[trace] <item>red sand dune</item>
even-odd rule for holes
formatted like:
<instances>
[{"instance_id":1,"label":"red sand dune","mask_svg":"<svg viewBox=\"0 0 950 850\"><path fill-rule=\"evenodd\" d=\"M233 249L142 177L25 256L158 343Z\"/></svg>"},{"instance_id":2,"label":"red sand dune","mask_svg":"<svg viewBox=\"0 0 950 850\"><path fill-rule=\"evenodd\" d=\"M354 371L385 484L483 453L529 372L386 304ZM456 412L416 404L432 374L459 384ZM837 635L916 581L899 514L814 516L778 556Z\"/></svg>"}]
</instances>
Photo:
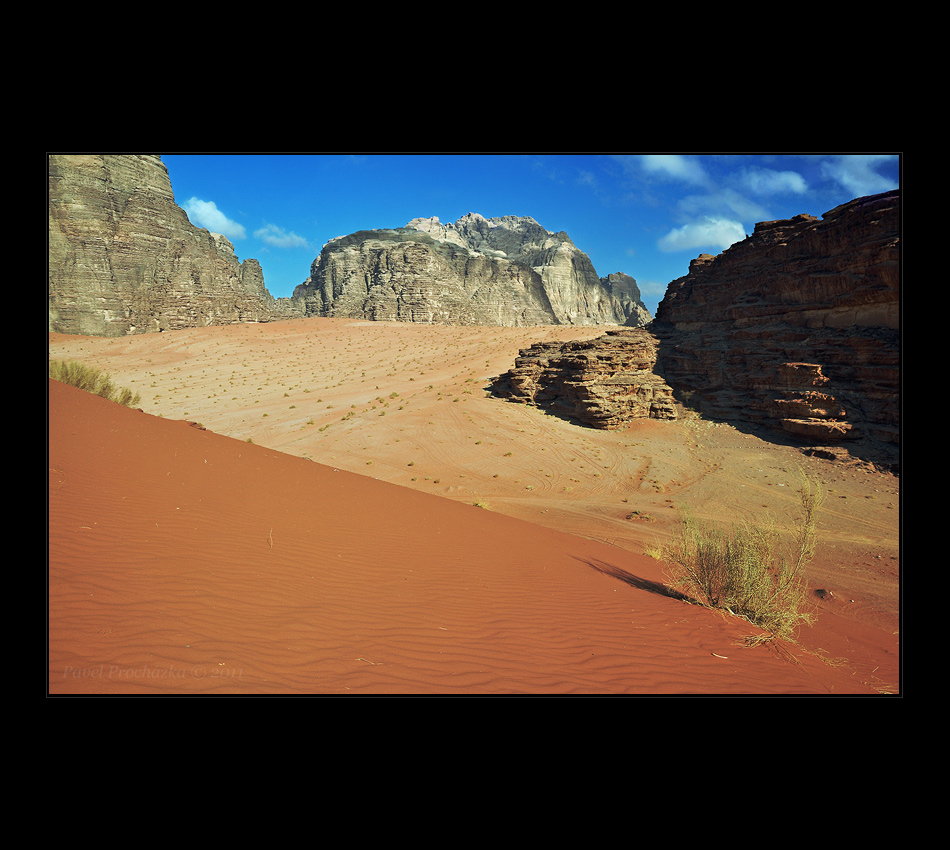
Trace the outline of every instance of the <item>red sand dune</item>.
<instances>
[{"instance_id":1,"label":"red sand dune","mask_svg":"<svg viewBox=\"0 0 950 850\"><path fill-rule=\"evenodd\" d=\"M49 387L49 694L877 694L852 664L834 665L797 648L789 659L767 646L740 647L749 625L662 595L652 583L660 580L658 563L635 552L365 476L120 406L50 380ZM849 633L836 632L838 642L860 640L860 625L849 622Z\"/></svg>"}]
</instances>

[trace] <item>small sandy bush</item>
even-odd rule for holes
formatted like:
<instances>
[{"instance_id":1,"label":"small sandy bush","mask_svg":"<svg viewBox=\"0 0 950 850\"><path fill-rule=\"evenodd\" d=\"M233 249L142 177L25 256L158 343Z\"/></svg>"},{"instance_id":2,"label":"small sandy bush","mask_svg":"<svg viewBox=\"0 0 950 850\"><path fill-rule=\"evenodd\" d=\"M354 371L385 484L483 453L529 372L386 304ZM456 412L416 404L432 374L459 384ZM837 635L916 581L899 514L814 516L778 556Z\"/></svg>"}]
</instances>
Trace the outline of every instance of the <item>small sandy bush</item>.
<instances>
[{"instance_id":1,"label":"small sandy bush","mask_svg":"<svg viewBox=\"0 0 950 850\"><path fill-rule=\"evenodd\" d=\"M140 404L140 395L127 388L119 388L113 384L109 375L105 374L94 368L75 361L63 361L49 360L49 377L61 382L100 396L106 399L125 406L134 406Z\"/></svg>"},{"instance_id":2,"label":"small sandy bush","mask_svg":"<svg viewBox=\"0 0 950 850\"><path fill-rule=\"evenodd\" d=\"M806 566L814 556L816 537L816 517L824 496L819 485L803 475L800 492L801 514L793 545L784 540L769 517L760 525L748 523L733 526L729 531L711 527L699 521L689 511L683 512L681 532L657 554L671 565L668 576L674 589L700 604L725 611L748 620L768 632L764 639L772 636L788 640L793 640L798 628L812 620L807 608Z\"/></svg>"}]
</instances>

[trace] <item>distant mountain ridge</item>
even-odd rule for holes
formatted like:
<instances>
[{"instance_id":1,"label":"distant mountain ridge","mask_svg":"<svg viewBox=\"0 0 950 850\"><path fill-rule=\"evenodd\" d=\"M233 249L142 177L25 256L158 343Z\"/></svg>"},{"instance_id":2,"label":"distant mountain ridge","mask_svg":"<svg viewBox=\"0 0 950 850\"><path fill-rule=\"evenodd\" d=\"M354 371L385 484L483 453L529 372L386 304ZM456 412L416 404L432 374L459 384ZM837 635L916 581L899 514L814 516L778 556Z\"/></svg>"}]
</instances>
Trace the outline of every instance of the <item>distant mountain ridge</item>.
<instances>
[{"instance_id":1,"label":"distant mountain ridge","mask_svg":"<svg viewBox=\"0 0 950 850\"><path fill-rule=\"evenodd\" d=\"M258 260L239 261L228 238L193 225L175 199L168 171L158 154L49 154L48 159L48 327L51 332L100 336L119 336L203 326L278 320L303 316L332 316L445 324L526 325L643 325L651 320L633 278L620 272L599 279L589 258L562 232L549 232L531 217L510 216L488 219L471 212L452 224L441 224L437 218L415 218L402 228L362 231L330 240L312 264L310 277L288 298L275 299L267 290Z\"/></svg>"},{"instance_id":2,"label":"distant mountain ridge","mask_svg":"<svg viewBox=\"0 0 950 850\"><path fill-rule=\"evenodd\" d=\"M587 325L611 324L641 326L651 320L633 278L619 273L600 279L587 255L575 246L566 232L550 232L529 216L505 216L488 219L470 212L454 223L442 224L437 217L412 219L405 227L363 231L329 240L313 263L310 277L295 289L292 299L306 315L329 316L429 323L516 326L556 324Z\"/></svg>"}]
</instances>

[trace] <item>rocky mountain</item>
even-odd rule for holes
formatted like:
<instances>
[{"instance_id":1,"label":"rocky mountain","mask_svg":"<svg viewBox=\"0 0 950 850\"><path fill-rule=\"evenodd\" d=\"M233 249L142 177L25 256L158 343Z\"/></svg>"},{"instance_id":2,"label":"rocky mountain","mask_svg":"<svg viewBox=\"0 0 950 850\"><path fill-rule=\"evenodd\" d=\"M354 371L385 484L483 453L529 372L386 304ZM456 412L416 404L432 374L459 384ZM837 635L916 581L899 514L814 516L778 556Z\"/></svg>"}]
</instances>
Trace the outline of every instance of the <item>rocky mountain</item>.
<instances>
[{"instance_id":1,"label":"rocky mountain","mask_svg":"<svg viewBox=\"0 0 950 850\"><path fill-rule=\"evenodd\" d=\"M652 321L652 317L642 301L640 292L635 279L624 273L613 273L601 279L601 283L619 302L626 318L623 324L629 327L644 327Z\"/></svg>"},{"instance_id":2,"label":"rocky mountain","mask_svg":"<svg viewBox=\"0 0 950 850\"><path fill-rule=\"evenodd\" d=\"M668 417L670 397L711 417L771 429L800 444L833 455L836 448L881 464L895 466L899 458L900 372L900 197L897 191L857 199L817 217L809 215L757 224L753 234L715 257L704 254L692 262L688 275L671 283L648 330L616 332L585 343L569 343L523 350L513 369L496 379L492 389L499 396L563 411L594 427L618 427L636 416Z\"/></svg>"},{"instance_id":3,"label":"rocky mountain","mask_svg":"<svg viewBox=\"0 0 950 850\"><path fill-rule=\"evenodd\" d=\"M599 279L588 256L578 249L565 233L550 233L530 217L508 216L488 219L471 212L452 224L441 224L437 218L416 218L402 228L362 231L329 241L312 265L310 278L296 288L293 297L307 315L356 317L377 320L509 326L556 324L580 325L642 323L649 319L634 279L622 274Z\"/></svg>"},{"instance_id":4,"label":"rocky mountain","mask_svg":"<svg viewBox=\"0 0 950 850\"><path fill-rule=\"evenodd\" d=\"M49 331L75 334L115 336L200 326L271 320L295 314L289 299L274 299L266 289L260 264L252 258L239 263L232 243L223 236L192 226L185 212L176 204L166 167L158 155L83 155L49 155Z\"/></svg>"}]
</instances>

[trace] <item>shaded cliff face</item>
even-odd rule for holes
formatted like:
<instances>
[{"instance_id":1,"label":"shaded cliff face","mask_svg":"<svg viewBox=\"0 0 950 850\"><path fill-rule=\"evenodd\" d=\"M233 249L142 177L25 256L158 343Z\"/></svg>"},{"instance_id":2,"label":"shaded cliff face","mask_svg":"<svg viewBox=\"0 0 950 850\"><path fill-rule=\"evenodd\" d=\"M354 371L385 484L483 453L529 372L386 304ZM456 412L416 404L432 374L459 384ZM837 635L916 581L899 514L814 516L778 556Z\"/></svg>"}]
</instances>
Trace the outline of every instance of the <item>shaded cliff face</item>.
<instances>
[{"instance_id":1,"label":"shaded cliff face","mask_svg":"<svg viewBox=\"0 0 950 850\"><path fill-rule=\"evenodd\" d=\"M175 201L167 169L157 155L50 155L49 160L49 330L63 333L114 336L208 325L267 320L287 316L290 304L278 304L266 289L258 260L237 261L232 244L224 237L193 226Z\"/></svg>"},{"instance_id":2,"label":"shaded cliff face","mask_svg":"<svg viewBox=\"0 0 950 850\"><path fill-rule=\"evenodd\" d=\"M634 278L623 273L612 273L600 281L618 301L626 317L625 325L629 327L644 327L652 321L652 317L640 298L641 294Z\"/></svg>"},{"instance_id":3,"label":"shaded cliff face","mask_svg":"<svg viewBox=\"0 0 950 850\"><path fill-rule=\"evenodd\" d=\"M756 225L754 234L716 257L702 256L693 262L688 275L670 284L651 329L660 341L657 369L681 398L711 416L763 425L804 442L848 447L851 453L894 465L899 456L900 266L900 197L896 191L857 199L817 217L807 216Z\"/></svg>"},{"instance_id":4,"label":"shaded cliff face","mask_svg":"<svg viewBox=\"0 0 950 850\"><path fill-rule=\"evenodd\" d=\"M833 456L838 448L875 463L896 467L899 455L899 247L899 192L856 199L827 213L820 219L810 215L756 225L754 234L716 257L704 255L692 262L689 275L671 283L648 330L614 332L589 342L545 345L523 350L513 369L493 382L493 392L499 396L566 412L590 426L616 428L637 417L675 418L673 399L713 417L772 429L808 448Z\"/></svg>"},{"instance_id":5,"label":"shaded cliff face","mask_svg":"<svg viewBox=\"0 0 950 850\"><path fill-rule=\"evenodd\" d=\"M548 232L531 218L512 216L490 219L471 213L453 224L443 225L436 218L416 219L403 228L360 232L329 241L313 264L310 278L295 289L294 298L309 315L354 317L378 320L510 326L557 324L623 324L648 314L639 299L635 281L627 276L614 287L599 279L587 255L577 249L566 234Z\"/></svg>"}]
</instances>

